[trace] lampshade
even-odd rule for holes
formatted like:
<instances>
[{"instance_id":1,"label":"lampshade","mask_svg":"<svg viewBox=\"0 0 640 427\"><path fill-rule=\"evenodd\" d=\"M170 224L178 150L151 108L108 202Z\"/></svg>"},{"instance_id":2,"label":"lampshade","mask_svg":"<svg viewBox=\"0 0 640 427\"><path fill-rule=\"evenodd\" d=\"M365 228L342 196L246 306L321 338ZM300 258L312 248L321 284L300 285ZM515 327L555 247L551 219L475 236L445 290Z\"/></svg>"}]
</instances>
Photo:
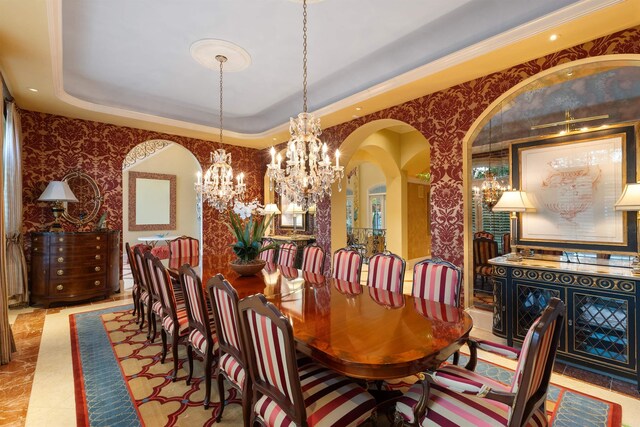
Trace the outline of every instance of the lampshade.
<instances>
[{"instance_id":1,"label":"lampshade","mask_svg":"<svg viewBox=\"0 0 640 427\"><path fill-rule=\"evenodd\" d=\"M66 181L51 181L46 188L42 194L37 201L49 201L72 202L78 202L77 198L73 193Z\"/></svg>"},{"instance_id":2,"label":"lampshade","mask_svg":"<svg viewBox=\"0 0 640 427\"><path fill-rule=\"evenodd\" d=\"M510 212L522 212L534 210L534 207L528 198L526 193L523 191L511 190L513 191L505 191L493 208L492 211L499 212L505 211Z\"/></svg>"},{"instance_id":3,"label":"lampshade","mask_svg":"<svg viewBox=\"0 0 640 427\"><path fill-rule=\"evenodd\" d=\"M281 212L276 204L270 203L271 204L267 204L263 210L264 214L281 214Z\"/></svg>"},{"instance_id":4,"label":"lampshade","mask_svg":"<svg viewBox=\"0 0 640 427\"><path fill-rule=\"evenodd\" d=\"M312 204L314 205L309 206L308 211L309 214L314 215L316 214L317 208L316 204Z\"/></svg>"},{"instance_id":5,"label":"lampshade","mask_svg":"<svg viewBox=\"0 0 640 427\"><path fill-rule=\"evenodd\" d=\"M615 210L620 211L640 211L640 183L632 183L626 185L621 195L614 205Z\"/></svg>"},{"instance_id":6,"label":"lampshade","mask_svg":"<svg viewBox=\"0 0 640 427\"><path fill-rule=\"evenodd\" d=\"M285 211L285 213L290 214L301 214L307 212L300 205L293 203L290 203Z\"/></svg>"}]
</instances>

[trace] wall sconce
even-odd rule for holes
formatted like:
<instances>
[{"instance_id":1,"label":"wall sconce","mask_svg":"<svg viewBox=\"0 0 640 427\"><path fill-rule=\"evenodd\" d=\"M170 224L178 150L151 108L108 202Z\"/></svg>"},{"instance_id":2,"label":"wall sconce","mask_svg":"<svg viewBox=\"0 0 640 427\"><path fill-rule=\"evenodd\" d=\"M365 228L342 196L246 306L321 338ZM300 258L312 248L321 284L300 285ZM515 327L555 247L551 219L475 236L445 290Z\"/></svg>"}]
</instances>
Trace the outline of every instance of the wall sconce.
<instances>
[{"instance_id":1,"label":"wall sconce","mask_svg":"<svg viewBox=\"0 0 640 427\"><path fill-rule=\"evenodd\" d=\"M640 183L631 183L626 185L621 195L614 205L614 209L617 211L635 211L637 216L637 227L636 231L637 241L637 253L631 264L632 272L635 275L640 275L640 240L638 240L638 234L640 231L640 208Z\"/></svg>"},{"instance_id":2,"label":"wall sconce","mask_svg":"<svg viewBox=\"0 0 640 427\"><path fill-rule=\"evenodd\" d=\"M50 228L50 232L62 232L63 230L59 220L60 215L65 211L65 206L63 206L63 202L78 202L78 201L66 181L51 181L37 201L53 202L52 209L54 221Z\"/></svg>"},{"instance_id":3,"label":"wall sconce","mask_svg":"<svg viewBox=\"0 0 640 427\"><path fill-rule=\"evenodd\" d=\"M507 261L516 262L522 261L522 256L518 254L516 249L517 233L517 212L529 212L534 210L534 207L529 200L526 193L523 191L514 190L510 191L504 191L500 198L494 206L492 211L502 212L506 211L511 212L510 218L511 222L511 253L507 254L506 257Z\"/></svg>"}]
</instances>

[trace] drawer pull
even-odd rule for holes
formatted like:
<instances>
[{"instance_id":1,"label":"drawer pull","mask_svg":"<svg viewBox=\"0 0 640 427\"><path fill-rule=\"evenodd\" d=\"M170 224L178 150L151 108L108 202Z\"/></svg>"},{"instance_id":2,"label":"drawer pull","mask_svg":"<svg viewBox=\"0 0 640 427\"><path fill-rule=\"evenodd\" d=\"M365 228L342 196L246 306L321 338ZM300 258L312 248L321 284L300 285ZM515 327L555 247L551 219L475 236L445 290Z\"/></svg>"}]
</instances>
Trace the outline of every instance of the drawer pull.
<instances>
[{"instance_id":1,"label":"drawer pull","mask_svg":"<svg viewBox=\"0 0 640 427\"><path fill-rule=\"evenodd\" d=\"M99 255L95 255L95 259L97 260L100 260L101 259L101 255L97 254Z\"/></svg>"},{"instance_id":2,"label":"drawer pull","mask_svg":"<svg viewBox=\"0 0 640 427\"><path fill-rule=\"evenodd\" d=\"M101 283L102 282L98 280L97 279L94 283L95 286L99 286Z\"/></svg>"},{"instance_id":3,"label":"drawer pull","mask_svg":"<svg viewBox=\"0 0 640 427\"><path fill-rule=\"evenodd\" d=\"M101 238L102 237L98 236L97 235L96 240L101 240Z\"/></svg>"},{"instance_id":4,"label":"drawer pull","mask_svg":"<svg viewBox=\"0 0 640 427\"><path fill-rule=\"evenodd\" d=\"M62 276L64 274L64 270L60 269L59 270L58 269L56 273L58 276Z\"/></svg>"},{"instance_id":5,"label":"drawer pull","mask_svg":"<svg viewBox=\"0 0 640 427\"><path fill-rule=\"evenodd\" d=\"M56 288L58 291L62 291L64 288L64 286L60 284L61 285L57 285Z\"/></svg>"},{"instance_id":6,"label":"drawer pull","mask_svg":"<svg viewBox=\"0 0 640 427\"><path fill-rule=\"evenodd\" d=\"M98 250L102 248L98 245L99 246L96 246L97 251Z\"/></svg>"},{"instance_id":7,"label":"drawer pull","mask_svg":"<svg viewBox=\"0 0 640 427\"><path fill-rule=\"evenodd\" d=\"M63 236L62 238L61 236L58 240L59 242L63 242L64 240Z\"/></svg>"},{"instance_id":8,"label":"drawer pull","mask_svg":"<svg viewBox=\"0 0 640 427\"><path fill-rule=\"evenodd\" d=\"M63 263L64 261L64 257L58 257L57 259L58 263Z\"/></svg>"},{"instance_id":9,"label":"drawer pull","mask_svg":"<svg viewBox=\"0 0 640 427\"><path fill-rule=\"evenodd\" d=\"M38 241L38 238L36 237L32 240L37 241Z\"/></svg>"},{"instance_id":10,"label":"drawer pull","mask_svg":"<svg viewBox=\"0 0 640 427\"><path fill-rule=\"evenodd\" d=\"M101 267L100 266L96 266L95 269L96 273L97 272L101 271Z\"/></svg>"},{"instance_id":11,"label":"drawer pull","mask_svg":"<svg viewBox=\"0 0 640 427\"><path fill-rule=\"evenodd\" d=\"M34 248L34 252L37 252L38 250L38 248Z\"/></svg>"},{"instance_id":12,"label":"drawer pull","mask_svg":"<svg viewBox=\"0 0 640 427\"><path fill-rule=\"evenodd\" d=\"M59 252L63 252L63 248L59 248L58 250Z\"/></svg>"}]
</instances>

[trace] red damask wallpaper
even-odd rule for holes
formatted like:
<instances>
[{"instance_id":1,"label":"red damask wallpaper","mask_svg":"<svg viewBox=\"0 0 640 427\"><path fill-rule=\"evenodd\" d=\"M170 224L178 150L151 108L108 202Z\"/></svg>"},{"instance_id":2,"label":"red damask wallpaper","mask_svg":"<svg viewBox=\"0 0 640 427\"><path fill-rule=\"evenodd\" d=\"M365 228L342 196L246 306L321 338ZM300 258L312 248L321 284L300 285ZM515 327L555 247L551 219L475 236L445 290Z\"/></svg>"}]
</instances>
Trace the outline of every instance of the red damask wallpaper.
<instances>
[{"instance_id":1,"label":"red damask wallpaper","mask_svg":"<svg viewBox=\"0 0 640 427\"><path fill-rule=\"evenodd\" d=\"M432 202L431 222L432 242L432 255L443 258L461 266L463 262L463 200L462 141L472 124L495 99L520 82L546 69L568 62L589 57L613 54L640 54L640 27L635 27L556 53L422 97L324 130L323 139L334 151L354 131L366 123L385 118L397 119L411 125L423 134L431 144ZM326 200L319 206L316 220L318 243L328 251L331 246L330 202Z\"/></svg>"},{"instance_id":2,"label":"red damask wallpaper","mask_svg":"<svg viewBox=\"0 0 640 427\"><path fill-rule=\"evenodd\" d=\"M104 199L100 214L106 211L109 229L122 229L122 163L128 152L137 145L150 139L164 139L181 144L192 152L204 169L209 167L209 153L222 145L218 143L143 130L29 111L21 110L23 138L23 186L24 220L23 231L27 237L30 231L40 230L43 225L53 221L50 204L36 201L50 180L59 180L70 171L79 169L96 179ZM268 159L264 157L265 153L259 150L225 145L225 149L232 154L233 168L245 171L248 197L263 200L263 179ZM225 224L226 216L205 205L203 215L203 243L205 250L219 252L230 250L227 245L233 240ZM71 227L64 220L62 226Z\"/></svg>"}]
</instances>

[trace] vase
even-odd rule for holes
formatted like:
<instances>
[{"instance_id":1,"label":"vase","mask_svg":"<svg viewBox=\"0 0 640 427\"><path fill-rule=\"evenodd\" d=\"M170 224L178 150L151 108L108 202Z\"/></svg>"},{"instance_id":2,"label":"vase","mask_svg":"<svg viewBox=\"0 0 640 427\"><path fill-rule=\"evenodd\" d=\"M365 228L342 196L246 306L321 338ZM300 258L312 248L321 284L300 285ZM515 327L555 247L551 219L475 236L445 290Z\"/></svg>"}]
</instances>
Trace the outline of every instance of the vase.
<instances>
[{"instance_id":1,"label":"vase","mask_svg":"<svg viewBox=\"0 0 640 427\"><path fill-rule=\"evenodd\" d=\"M261 259L255 259L247 263L237 263L238 259L229 263L230 268L241 276L249 276L254 275L259 272L265 267L266 261Z\"/></svg>"}]
</instances>

